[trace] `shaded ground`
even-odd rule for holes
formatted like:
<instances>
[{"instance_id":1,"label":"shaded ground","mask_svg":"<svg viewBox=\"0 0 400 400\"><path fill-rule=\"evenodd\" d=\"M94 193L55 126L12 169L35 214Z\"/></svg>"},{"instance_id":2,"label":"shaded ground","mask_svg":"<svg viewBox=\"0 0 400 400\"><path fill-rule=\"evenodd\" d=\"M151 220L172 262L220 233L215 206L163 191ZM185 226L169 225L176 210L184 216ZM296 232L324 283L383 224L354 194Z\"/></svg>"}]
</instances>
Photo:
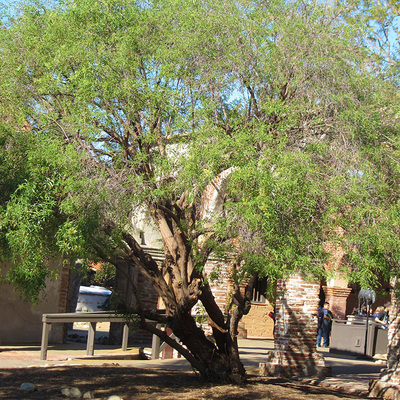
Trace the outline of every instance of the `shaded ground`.
<instances>
[{"instance_id":1,"label":"shaded ground","mask_svg":"<svg viewBox=\"0 0 400 400\"><path fill-rule=\"evenodd\" d=\"M32 368L0 369L0 398L9 400L18 399L59 399L64 398L60 390L66 387L78 387L82 393L90 391L99 399L104 399L108 396L118 395L125 400L136 399L172 399L176 400L213 399L223 400L232 399L274 400L328 400L359 399L364 397L350 395L342 392L326 388L307 385L294 381L290 381L254 376L250 376L248 384L241 386L204 384L199 377L192 372L143 369L113 365L106 363L101 366L38 367ZM20 390L21 383L32 382L38 390L30 393L25 393Z\"/></svg>"}]
</instances>

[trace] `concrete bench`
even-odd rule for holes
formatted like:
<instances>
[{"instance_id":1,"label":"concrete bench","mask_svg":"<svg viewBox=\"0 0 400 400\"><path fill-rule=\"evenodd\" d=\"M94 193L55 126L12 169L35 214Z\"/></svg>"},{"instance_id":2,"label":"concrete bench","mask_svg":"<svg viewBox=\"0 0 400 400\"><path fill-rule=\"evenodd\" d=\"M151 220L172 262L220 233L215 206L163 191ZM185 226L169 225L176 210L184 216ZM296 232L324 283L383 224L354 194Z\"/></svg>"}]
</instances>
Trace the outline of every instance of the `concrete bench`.
<instances>
[{"instance_id":1,"label":"concrete bench","mask_svg":"<svg viewBox=\"0 0 400 400\"><path fill-rule=\"evenodd\" d=\"M42 329L41 352L40 360L47 360L47 354L49 334L52 324L57 323L64 323L85 322L89 324L86 352L87 355L92 356L94 355L94 348L96 328L96 324L99 322L117 322L124 323L122 342L122 350L127 352L128 342L128 337L129 329L126 318L120 315L104 312L90 312L86 313L65 313L43 314L42 319Z\"/></svg>"}]
</instances>

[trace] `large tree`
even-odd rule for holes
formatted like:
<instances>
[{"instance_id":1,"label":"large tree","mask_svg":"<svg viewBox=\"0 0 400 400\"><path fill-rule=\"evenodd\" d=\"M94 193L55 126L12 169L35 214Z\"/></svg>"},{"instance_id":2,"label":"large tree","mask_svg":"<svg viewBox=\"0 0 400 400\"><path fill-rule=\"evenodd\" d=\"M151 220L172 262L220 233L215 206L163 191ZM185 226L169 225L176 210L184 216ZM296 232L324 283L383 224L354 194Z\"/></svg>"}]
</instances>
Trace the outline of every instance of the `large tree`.
<instances>
[{"instance_id":1,"label":"large tree","mask_svg":"<svg viewBox=\"0 0 400 400\"><path fill-rule=\"evenodd\" d=\"M327 4L299 1L196 1L70 0L66 1L23 4L2 19L3 27L0 33L2 116L17 132L24 127L36 141L39 151L37 161L29 165L35 173L7 202L1 228L6 234L7 246L22 260L13 279L28 279L44 267L48 249L61 252L67 258L88 256L115 264L117 268L127 263L134 264L152 285L165 304L167 316L159 316L137 305L143 326L175 346L206 379L241 382L246 375L238 356L237 329L241 316L249 311L252 283L258 274L274 278L299 270L313 276L323 276L323 244L333 227L352 224L351 213L361 218L356 206L399 196L393 187L400 180L395 164L381 158L385 152L395 155L385 138L397 141L397 93L391 81L375 72L376 57L366 45L367 32L357 16L358 2ZM233 290L228 315L217 307L204 266L211 253L230 255ZM132 216L145 211L161 235L165 259L160 267L133 236ZM216 215L204 211L204 191L209 184L216 186L225 202ZM199 300L209 316L215 342L208 340L190 313ZM149 317L168 324L184 346L178 344L144 320ZM34 259L18 241L32 243L32 238L39 240L34 245L43 250ZM28 227L39 226L32 237ZM245 293L239 288L246 281Z\"/></svg>"}]
</instances>

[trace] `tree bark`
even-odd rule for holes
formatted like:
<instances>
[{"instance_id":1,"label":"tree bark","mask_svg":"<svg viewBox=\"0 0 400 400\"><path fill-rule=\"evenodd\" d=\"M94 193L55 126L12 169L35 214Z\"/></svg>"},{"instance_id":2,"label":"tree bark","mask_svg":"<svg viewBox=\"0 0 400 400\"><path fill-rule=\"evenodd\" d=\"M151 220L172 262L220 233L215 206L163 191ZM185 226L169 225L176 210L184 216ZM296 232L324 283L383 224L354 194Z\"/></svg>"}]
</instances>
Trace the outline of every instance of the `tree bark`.
<instances>
[{"instance_id":1,"label":"tree bark","mask_svg":"<svg viewBox=\"0 0 400 400\"><path fill-rule=\"evenodd\" d=\"M152 213L156 223L163 238L165 259L161 268L128 232L124 232L123 236L126 247L124 251L117 260L108 260L117 264L122 261L135 264L139 271L146 277L165 304L167 315L163 321L180 340L179 344L168 338L164 332L145 322L149 315L150 310L145 310L142 305L136 289L132 283L132 289L135 293L137 305L143 328L148 330L159 337L181 353L202 376L206 381L221 382L227 382L239 384L244 382L246 378L246 371L240 360L237 339L237 327L240 319L247 311L247 303L240 295L240 290L236 291L236 300L233 314L227 317L218 306L207 281L200 270L194 267L191 244L187 234L179 228L179 214L172 215L172 207L158 206ZM198 301L202 303L208 314L213 333L213 340L209 340L202 329L196 323L195 317L191 313L193 307ZM113 226L104 224L103 229L109 233ZM203 256L202 263L206 262L207 256ZM154 312L153 313L154 320L159 320Z\"/></svg>"},{"instance_id":2,"label":"tree bark","mask_svg":"<svg viewBox=\"0 0 400 400\"><path fill-rule=\"evenodd\" d=\"M183 355L191 364L193 368L199 371L204 380L215 382L224 382L240 384L246 380L246 371L240 360L237 339L237 325L243 313L242 311L235 313L231 324L227 323L222 312L217 305L213 295L207 283L203 282L197 298L202 302L208 314L213 333L213 341L206 337L205 332L196 323L195 317L191 313L191 307L186 307L185 298L190 304L193 300L190 294L183 296L175 306L167 310L167 315L164 321L180 341L182 345L177 345L173 342L166 340L166 335L164 331L160 331L147 324L143 327L161 338ZM155 279L152 284L158 284Z\"/></svg>"}]
</instances>

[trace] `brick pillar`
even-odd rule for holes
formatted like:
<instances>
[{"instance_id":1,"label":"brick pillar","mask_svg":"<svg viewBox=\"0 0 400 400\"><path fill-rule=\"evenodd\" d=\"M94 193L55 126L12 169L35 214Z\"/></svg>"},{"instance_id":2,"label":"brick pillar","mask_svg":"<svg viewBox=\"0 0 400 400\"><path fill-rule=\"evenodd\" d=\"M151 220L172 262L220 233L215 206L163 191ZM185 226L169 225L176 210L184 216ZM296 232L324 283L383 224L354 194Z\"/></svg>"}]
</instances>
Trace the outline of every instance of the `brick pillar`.
<instances>
[{"instance_id":1,"label":"brick pillar","mask_svg":"<svg viewBox=\"0 0 400 400\"><path fill-rule=\"evenodd\" d=\"M325 367L325 361L322 355L318 353L316 347L317 325L317 312L319 300L319 291L320 287L318 283L308 283L297 273L286 280L278 280L277 287L279 296L276 301L276 308L274 338L274 350L267 356L267 363L260 363L260 375L308 376L321 375L329 375L329 369Z\"/></svg>"},{"instance_id":2,"label":"brick pillar","mask_svg":"<svg viewBox=\"0 0 400 400\"><path fill-rule=\"evenodd\" d=\"M328 286L322 286L325 294L325 301L330 303L330 309L335 317L333 318L344 320L346 319L346 310L347 298L351 292L351 288L334 287Z\"/></svg>"},{"instance_id":3,"label":"brick pillar","mask_svg":"<svg viewBox=\"0 0 400 400\"><path fill-rule=\"evenodd\" d=\"M400 300L396 295L396 291L400 290L400 281L396 279L392 281L391 304L389 315L388 342L387 360L387 368L381 370L381 373L379 379L370 383L370 392L369 397L376 397L388 399L400 399Z\"/></svg>"}]
</instances>

